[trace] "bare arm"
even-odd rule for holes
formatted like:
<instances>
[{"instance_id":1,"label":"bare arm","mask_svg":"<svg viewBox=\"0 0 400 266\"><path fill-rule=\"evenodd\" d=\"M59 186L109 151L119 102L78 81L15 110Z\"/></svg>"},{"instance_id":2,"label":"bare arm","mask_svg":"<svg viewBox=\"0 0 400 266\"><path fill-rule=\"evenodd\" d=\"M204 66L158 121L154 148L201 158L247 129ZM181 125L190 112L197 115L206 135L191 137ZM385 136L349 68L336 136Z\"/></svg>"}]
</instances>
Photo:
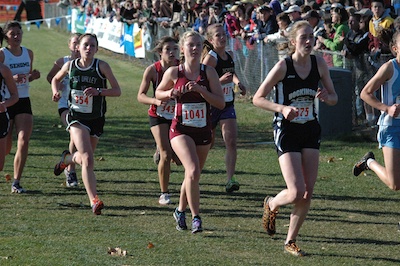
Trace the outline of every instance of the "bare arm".
<instances>
[{"instance_id":1,"label":"bare arm","mask_svg":"<svg viewBox=\"0 0 400 266\"><path fill-rule=\"evenodd\" d=\"M113 73L111 68L108 63L104 62L105 61L100 61L99 64L99 68L108 81L110 85L110 88L99 88L102 89L101 96L116 97L120 96L121 94L121 90L118 82ZM95 95L99 95L101 93L95 88L87 88L85 91L85 95L86 93L87 95L86 90L90 90L95 89L98 92L93 94Z\"/></svg>"},{"instance_id":2,"label":"bare arm","mask_svg":"<svg viewBox=\"0 0 400 266\"><path fill-rule=\"evenodd\" d=\"M52 93L52 100L56 102L58 102L61 97L60 91L61 87L61 82L66 75L68 74L71 61L67 62L62 66L62 67L55 75L52 79L51 81Z\"/></svg>"},{"instance_id":3,"label":"bare arm","mask_svg":"<svg viewBox=\"0 0 400 266\"><path fill-rule=\"evenodd\" d=\"M154 105L152 104L159 106L162 102L159 100L155 98L147 96L148 91L152 81L156 79L156 71L152 64L151 66L146 67L144 74L143 75L142 81L140 85L137 97L138 102L148 105Z\"/></svg>"},{"instance_id":4,"label":"bare arm","mask_svg":"<svg viewBox=\"0 0 400 266\"><path fill-rule=\"evenodd\" d=\"M18 94L18 90L15 83L10 69L4 65L5 64L0 63L0 70L1 74L3 77L8 90L10 94L10 98L1 102L0 103L0 113L6 111L8 107L12 106L13 105L17 102L19 98Z\"/></svg>"},{"instance_id":5,"label":"bare arm","mask_svg":"<svg viewBox=\"0 0 400 266\"><path fill-rule=\"evenodd\" d=\"M369 105L374 108L382 111L387 113L392 116L395 116L392 109L392 112L390 112L391 107L379 101L373 93L378 90L382 84L388 80L392 77L394 71L392 63L390 61L382 65L374 76L369 81L365 86L362 91L360 96L362 100L363 100ZM397 104L394 104L393 107L395 110Z\"/></svg>"},{"instance_id":6,"label":"bare arm","mask_svg":"<svg viewBox=\"0 0 400 266\"><path fill-rule=\"evenodd\" d=\"M165 72L163 76L162 80L156 90L155 94L156 98L162 101L165 101L171 98L179 97L178 96L178 95L174 93L174 89L173 87L177 79L178 67L169 67Z\"/></svg>"},{"instance_id":7,"label":"bare arm","mask_svg":"<svg viewBox=\"0 0 400 266\"><path fill-rule=\"evenodd\" d=\"M61 68L62 67L64 63L64 59L63 58L59 58L53 65L52 69L49 72L47 76L47 81L51 84L52 79Z\"/></svg>"}]
</instances>

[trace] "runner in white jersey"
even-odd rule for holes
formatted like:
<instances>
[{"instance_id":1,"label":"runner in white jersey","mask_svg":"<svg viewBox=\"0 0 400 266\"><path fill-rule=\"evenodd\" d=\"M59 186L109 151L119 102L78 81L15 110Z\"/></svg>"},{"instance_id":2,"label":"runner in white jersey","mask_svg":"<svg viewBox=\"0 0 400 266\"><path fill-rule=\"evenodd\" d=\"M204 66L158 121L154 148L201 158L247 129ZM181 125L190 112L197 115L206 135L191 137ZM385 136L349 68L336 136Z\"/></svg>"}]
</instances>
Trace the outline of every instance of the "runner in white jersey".
<instances>
[{"instance_id":1,"label":"runner in white jersey","mask_svg":"<svg viewBox=\"0 0 400 266\"><path fill-rule=\"evenodd\" d=\"M78 40L81 34L75 33L70 36L68 43L68 46L70 51L70 55L62 57L55 61L54 65L50 71L47 76L47 81L51 84L52 79L65 63L79 57ZM58 111L62 122L64 126L67 126L66 117L68 113L69 109L68 105L69 89L70 91L69 82L69 76L67 75L63 80L61 84L61 97L58 103ZM77 187L78 183L77 177L75 169L75 163L71 163L64 171L66 178L66 187ZM69 143L69 151L72 153L76 151L75 145L73 143L72 138Z\"/></svg>"},{"instance_id":2,"label":"runner in white jersey","mask_svg":"<svg viewBox=\"0 0 400 266\"><path fill-rule=\"evenodd\" d=\"M20 184L22 174L28 155L28 148L33 126L33 118L29 93L29 83L34 80L40 78L40 72L36 70L32 70L33 56L33 51L21 46L23 32L20 23L15 21L10 21L5 24L4 29L4 37L7 43L7 47L0 49L0 62L9 67L13 75L14 80L17 85L19 97L19 101L8 109L10 120L10 134L7 135L7 147L6 154L10 153L12 146L12 132L14 128L17 136L17 148L14 159L14 180L11 188L11 192L18 193L26 192ZM10 97L6 94L6 98Z\"/></svg>"},{"instance_id":3,"label":"runner in white jersey","mask_svg":"<svg viewBox=\"0 0 400 266\"><path fill-rule=\"evenodd\" d=\"M389 61L382 65L372 79L366 84L361 93L361 98L372 107L382 111L378 121L379 129L377 138L384 157L384 166L376 161L373 152L366 153L362 159L353 166L353 173L356 177L366 170L372 170L386 186L395 191L400 190L400 158L400 32L395 32L390 46L393 53L396 54L396 58ZM381 91L381 101L378 100L374 93L380 89Z\"/></svg>"},{"instance_id":4,"label":"runner in white jersey","mask_svg":"<svg viewBox=\"0 0 400 266\"><path fill-rule=\"evenodd\" d=\"M2 171L5 163L6 151L7 141L6 137L9 131L10 126L10 122L7 108L8 108L14 104L18 101L18 91L11 72L9 68L4 65L5 64L0 63L0 171ZM3 37L0 33L0 46L2 44ZM0 28L0 32L2 34L2 28ZM4 96L8 95L7 100Z\"/></svg>"}]
</instances>

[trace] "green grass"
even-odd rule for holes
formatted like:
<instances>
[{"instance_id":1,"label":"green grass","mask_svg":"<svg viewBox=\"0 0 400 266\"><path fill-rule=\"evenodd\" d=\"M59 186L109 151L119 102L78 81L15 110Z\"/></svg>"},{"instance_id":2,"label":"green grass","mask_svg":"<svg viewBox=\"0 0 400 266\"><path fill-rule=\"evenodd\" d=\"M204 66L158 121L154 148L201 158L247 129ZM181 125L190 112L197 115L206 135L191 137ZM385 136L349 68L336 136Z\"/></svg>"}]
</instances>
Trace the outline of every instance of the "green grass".
<instances>
[{"instance_id":1,"label":"green grass","mask_svg":"<svg viewBox=\"0 0 400 266\"><path fill-rule=\"evenodd\" d=\"M375 141L366 141L354 135L334 140L324 140L321 148L320 169L311 210L298 238L298 244L312 256L297 258L284 254L282 249L287 230L291 206L281 208L277 221L277 234L273 239L263 232L261 225L262 202L265 195L274 195L284 187L274 147L269 143L272 139L271 114L254 107L248 98L238 100L236 105L239 127L237 177L241 184L240 192L230 195L224 193L224 148L220 137L209 155L201 180L201 211L205 232L196 235L176 231L172 213L175 206L161 207L157 202L159 190L156 167L153 162L154 142L149 130L147 115L147 106L137 103L136 96L143 71L142 65L124 60L107 52L101 52L97 55L110 64L121 85L123 93L120 98L108 98L108 110L105 131L95 155L99 194L106 206L102 216L95 216L91 213L87 197L82 185L77 189L68 189L63 186L63 177L53 177L52 170L61 151L67 147L68 135L59 125L57 105L51 101L50 87L45 78L54 61L67 53L67 34L53 29L31 27L29 32L25 30L23 44L35 52L34 67L41 71L42 78L32 83L31 92L34 115L34 130L30 144L30 152L21 183L30 192L23 195L10 195L10 183L6 183L4 173L12 173L12 161L15 150L8 157L0 181L0 265L398 265L400 258L398 247L400 243L397 228L399 213L399 196L385 187L373 173L356 178L351 175L352 164L368 150L373 150L381 163L383 159ZM184 169L173 165L170 188L176 204ZM107 254L108 247L120 247L128 252L128 257L113 257ZM147 248L149 242L154 243L154 248Z\"/></svg>"}]
</instances>

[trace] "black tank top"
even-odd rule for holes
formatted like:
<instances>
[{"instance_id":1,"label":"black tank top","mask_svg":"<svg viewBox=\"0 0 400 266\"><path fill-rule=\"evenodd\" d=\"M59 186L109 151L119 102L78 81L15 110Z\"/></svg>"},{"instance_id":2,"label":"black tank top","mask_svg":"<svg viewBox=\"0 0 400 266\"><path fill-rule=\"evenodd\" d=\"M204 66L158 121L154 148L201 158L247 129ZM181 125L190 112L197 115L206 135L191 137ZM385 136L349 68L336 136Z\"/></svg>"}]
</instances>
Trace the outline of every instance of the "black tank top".
<instances>
[{"instance_id":1,"label":"black tank top","mask_svg":"<svg viewBox=\"0 0 400 266\"><path fill-rule=\"evenodd\" d=\"M286 57L285 60L287 67L287 71L283 80L277 84L276 88L275 102L281 104L289 106L289 105L297 107L299 110L298 118L297 118L291 122L303 123L316 119L316 113L314 101L320 79L317 63L315 55L311 55L311 64L312 64L310 72L305 79L300 78L294 67L292 57ZM280 121L284 119L283 115L280 113L276 113L274 121Z\"/></svg>"}]
</instances>

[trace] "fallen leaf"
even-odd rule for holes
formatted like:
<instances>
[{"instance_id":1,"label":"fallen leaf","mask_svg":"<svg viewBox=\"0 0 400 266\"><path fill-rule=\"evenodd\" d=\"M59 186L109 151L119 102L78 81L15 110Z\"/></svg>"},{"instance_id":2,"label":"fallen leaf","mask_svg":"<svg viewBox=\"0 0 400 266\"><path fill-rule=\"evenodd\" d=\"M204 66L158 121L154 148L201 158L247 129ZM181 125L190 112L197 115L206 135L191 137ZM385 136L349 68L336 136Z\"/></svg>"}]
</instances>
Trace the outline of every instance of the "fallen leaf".
<instances>
[{"instance_id":1,"label":"fallen leaf","mask_svg":"<svg viewBox=\"0 0 400 266\"><path fill-rule=\"evenodd\" d=\"M335 158L334 157L329 157L329 160L328 158L327 163L335 162L334 161Z\"/></svg>"},{"instance_id":2,"label":"fallen leaf","mask_svg":"<svg viewBox=\"0 0 400 266\"><path fill-rule=\"evenodd\" d=\"M102 157L101 157L97 160L100 161L104 161L106 160Z\"/></svg>"},{"instance_id":3,"label":"fallen leaf","mask_svg":"<svg viewBox=\"0 0 400 266\"><path fill-rule=\"evenodd\" d=\"M108 247L108 254L112 256L125 256L127 255L127 251L120 248L119 247L113 248Z\"/></svg>"},{"instance_id":4,"label":"fallen leaf","mask_svg":"<svg viewBox=\"0 0 400 266\"><path fill-rule=\"evenodd\" d=\"M153 245L150 241L147 246L148 249L154 248L155 247L154 244Z\"/></svg>"},{"instance_id":5,"label":"fallen leaf","mask_svg":"<svg viewBox=\"0 0 400 266\"><path fill-rule=\"evenodd\" d=\"M6 182L10 182L11 180L11 175L10 174L6 174L5 176Z\"/></svg>"},{"instance_id":6,"label":"fallen leaf","mask_svg":"<svg viewBox=\"0 0 400 266\"><path fill-rule=\"evenodd\" d=\"M1 256L0 258L5 260L12 259L12 256Z\"/></svg>"}]
</instances>

